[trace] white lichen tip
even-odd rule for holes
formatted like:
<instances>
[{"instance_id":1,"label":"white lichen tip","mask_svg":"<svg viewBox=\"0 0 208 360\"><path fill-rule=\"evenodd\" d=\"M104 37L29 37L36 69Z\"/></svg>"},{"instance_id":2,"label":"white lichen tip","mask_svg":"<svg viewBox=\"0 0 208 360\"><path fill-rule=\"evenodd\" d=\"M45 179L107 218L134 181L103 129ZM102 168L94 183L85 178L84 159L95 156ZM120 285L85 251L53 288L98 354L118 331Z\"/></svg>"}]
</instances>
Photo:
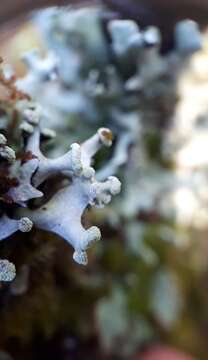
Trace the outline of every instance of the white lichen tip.
<instances>
[{"instance_id":1,"label":"white lichen tip","mask_svg":"<svg viewBox=\"0 0 208 360\"><path fill-rule=\"evenodd\" d=\"M107 128L100 128L98 131L99 138L102 144L108 147L110 147L112 144L113 139L113 135L111 131Z\"/></svg>"},{"instance_id":2,"label":"white lichen tip","mask_svg":"<svg viewBox=\"0 0 208 360\"><path fill-rule=\"evenodd\" d=\"M6 137L2 134L0 132L0 145L6 145L7 141Z\"/></svg>"},{"instance_id":3,"label":"white lichen tip","mask_svg":"<svg viewBox=\"0 0 208 360\"><path fill-rule=\"evenodd\" d=\"M87 167L83 169L82 175L87 179L92 179L95 175L95 170L91 167Z\"/></svg>"},{"instance_id":4,"label":"white lichen tip","mask_svg":"<svg viewBox=\"0 0 208 360\"><path fill-rule=\"evenodd\" d=\"M40 120L41 114L41 109L37 104L33 107L35 108L29 108L24 110L23 114L23 118L28 122L33 125L38 125L38 124Z\"/></svg>"},{"instance_id":5,"label":"white lichen tip","mask_svg":"<svg viewBox=\"0 0 208 360\"><path fill-rule=\"evenodd\" d=\"M90 227L87 231L86 245L85 249L87 249L91 244L100 240L101 238L101 234L100 230L97 226L94 226Z\"/></svg>"},{"instance_id":6,"label":"white lichen tip","mask_svg":"<svg viewBox=\"0 0 208 360\"><path fill-rule=\"evenodd\" d=\"M48 139L54 139L56 136L56 132L54 130L46 128L42 128L44 129L41 129L41 135Z\"/></svg>"},{"instance_id":7,"label":"white lichen tip","mask_svg":"<svg viewBox=\"0 0 208 360\"><path fill-rule=\"evenodd\" d=\"M114 19L116 20L111 20L108 27L114 40L122 44L122 42L127 40L128 37L138 32L139 29L137 23L132 20L126 20Z\"/></svg>"},{"instance_id":8,"label":"white lichen tip","mask_svg":"<svg viewBox=\"0 0 208 360\"><path fill-rule=\"evenodd\" d=\"M21 123L20 128L21 131L26 133L28 134L32 134L34 130L34 127L29 123L25 121Z\"/></svg>"},{"instance_id":9,"label":"white lichen tip","mask_svg":"<svg viewBox=\"0 0 208 360\"><path fill-rule=\"evenodd\" d=\"M153 46L160 44L161 40L161 37L160 32L158 28L153 26L149 26L144 32L143 34L143 38L146 44Z\"/></svg>"},{"instance_id":10,"label":"white lichen tip","mask_svg":"<svg viewBox=\"0 0 208 360\"><path fill-rule=\"evenodd\" d=\"M110 189L109 189L111 194L114 195L116 195L120 193L121 189L121 182L118 180L119 179L113 176L110 176L108 179L109 182L110 180Z\"/></svg>"},{"instance_id":11,"label":"white lichen tip","mask_svg":"<svg viewBox=\"0 0 208 360\"><path fill-rule=\"evenodd\" d=\"M18 225L20 231L23 232L30 232L33 226L33 222L28 218L26 217L24 217L20 219Z\"/></svg>"},{"instance_id":12,"label":"white lichen tip","mask_svg":"<svg viewBox=\"0 0 208 360\"><path fill-rule=\"evenodd\" d=\"M200 50L202 47L202 38L198 24L194 21L189 19L185 19L185 20L180 21L176 24L174 32L174 34L176 49L180 52L189 54L196 51Z\"/></svg>"},{"instance_id":13,"label":"white lichen tip","mask_svg":"<svg viewBox=\"0 0 208 360\"><path fill-rule=\"evenodd\" d=\"M86 265L88 264L88 260L87 253L84 251L75 251L73 254L73 260L79 264L82 265Z\"/></svg>"},{"instance_id":14,"label":"white lichen tip","mask_svg":"<svg viewBox=\"0 0 208 360\"><path fill-rule=\"evenodd\" d=\"M112 195L116 195L120 192L121 188L121 184L119 180L116 177L112 176L111 176L104 182L95 182L93 185L94 190L96 194L96 196L94 200L93 199L93 204L98 208L102 208L106 205L110 203Z\"/></svg>"},{"instance_id":15,"label":"white lichen tip","mask_svg":"<svg viewBox=\"0 0 208 360\"><path fill-rule=\"evenodd\" d=\"M13 163L14 162L16 158L15 151L11 148L7 146L4 146L0 147L0 157L1 157L6 160L10 163Z\"/></svg>"},{"instance_id":16,"label":"white lichen tip","mask_svg":"<svg viewBox=\"0 0 208 360\"><path fill-rule=\"evenodd\" d=\"M0 260L0 281L4 282L8 282L12 281L15 277L16 276L16 272L15 265L7 260Z\"/></svg>"},{"instance_id":17,"label":"white lichen tip","mask_svg":"<svg viewBox=\"0 0 208 360\"><path fill-rule=\"evenodd\" d=\"M132 20L113 20L109 22L108 29L111 35L113 41L112 42L112 47L115 53L118 57L126 56L131 49L137 49L141 48L143 41L142 33L141 33L137 24L137 23Z\"/></svg>"}]
</instances>

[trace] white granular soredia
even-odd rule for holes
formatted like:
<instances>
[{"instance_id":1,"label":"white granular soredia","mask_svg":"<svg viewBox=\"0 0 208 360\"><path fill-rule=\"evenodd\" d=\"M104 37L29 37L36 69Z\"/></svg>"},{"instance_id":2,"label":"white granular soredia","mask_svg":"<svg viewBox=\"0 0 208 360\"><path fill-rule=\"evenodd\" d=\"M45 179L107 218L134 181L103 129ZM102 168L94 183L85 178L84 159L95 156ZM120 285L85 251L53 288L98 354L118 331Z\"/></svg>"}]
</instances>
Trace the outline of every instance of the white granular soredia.
<instances>
[{"instance_id":1,"label":"white granular soredia","mask_svg":"<svg viewBox=\"0 0 208 360\"><path fill-rule=\"evenodd\" d=\"M19 224L19 230L22 232L29 232L32 228L33 224L31 220L29 218L25 217L24 217L20 219Z\"/></svg>"},{"instance_id":2,"label":"white granular soredia","mask_svg":"<svg viewBox=\"0 0 208 360\"><path fill-rule=\"evenodd\" d=\"M12 281L15 277L16 276L16 272L15 265L7 260L0 260L0 281L4 282L8 282Z\"/></svg>"}]
</instances>

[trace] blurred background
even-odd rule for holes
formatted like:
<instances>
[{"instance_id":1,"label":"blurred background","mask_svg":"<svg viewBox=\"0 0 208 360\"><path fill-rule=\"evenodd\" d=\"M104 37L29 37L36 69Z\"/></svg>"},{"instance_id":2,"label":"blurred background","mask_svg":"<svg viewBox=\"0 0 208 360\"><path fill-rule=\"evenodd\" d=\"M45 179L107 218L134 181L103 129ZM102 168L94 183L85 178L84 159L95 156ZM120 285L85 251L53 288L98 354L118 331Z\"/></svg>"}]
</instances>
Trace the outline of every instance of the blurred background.
<instances>
[{"instance_id":1,"label":"blurred background","mask_svg":"<svg viewBox=\"0 0 208 360\"><path fill-rule=\"evenodd\" d=\"M113 201L112 205L100 211L90 210L83 220L87 227L95 223L102 230L102 241L89 250L89 264L85 267L78 266L72 259L72 250L65 241L57 236L35 229L29 234L17 234L0 243L1 257L9 258L15 263L18 277L10 284L0 284L0 360L33 360L38 359L85 360L92 359L175 360L208 359L208 122L208 0L177 0L170 2L163 0L107 0L99 1L1 0L0 15L0 55L4 60L4 64L10 64L18 77L34 74L36 69L21 60L22 54L36 48L44 58L49 50L55 51L61 58L60 63L70 71L75 71L70 60L74 50L73 40L78 34L84 43L91 39L92 53L88 54L88 62L84 69L85 73L95 68L104 73L103 67L112 64L118 71L120 82L134 86L127 80L132 79L132 72L143 73L142 85L131 87L127 94L102 99L80 111L81 103L77 105L78 110L63 106L58 92L55 103L61 106L53 109L59 121L50 123L60 135L45 150L50 154L59 153L66 149L70 142L86 138L101 126L109 126L115 132L115 145L130 128L121 124L121 113L117 122L114 110L121 107L120 102L125 102L124 121L131 125L135 138L129 142L126 157L117 173L123 184L122 193ZM108 54L111 42L107 24L113 19L133 19L143 31L154 25L160 32L161 40L151 53L152 44L147 43L139 65L131 64L131 59L121 64ZM69 32L71 41L63 44L70 52L59 52L47 35L47 17L37 17L37 10L54 6L72 5L74 10L100 8L101 31L86 13L83 18L89 26L85 29L77 22L63 17L57 20L58 31ZM176 35L176 24L183 19L191 19L197 22L201 35L200 46L187 54ZM32 96L50 109L51 104L48 99L53 93L53 84L45 82ZM73 84L65 83L66 72L60 81L62 90L66 91L66 103L72 96L75 100L82 90ZM103 65L99 58L105 46L107 55ZM13 130L10 126L10 141L16 141ZM97 165L103 164L104 153L96 161ZM185 43L195 34L187 32ZM86 63L85 52L79 52L80 57ZM6 126L1 116L0 129ZM65 21L73 25L64 27ZM86 110L88 117L82 118ZM147 70L142 63L148 63Z\"/></svg>"}]
</instances>

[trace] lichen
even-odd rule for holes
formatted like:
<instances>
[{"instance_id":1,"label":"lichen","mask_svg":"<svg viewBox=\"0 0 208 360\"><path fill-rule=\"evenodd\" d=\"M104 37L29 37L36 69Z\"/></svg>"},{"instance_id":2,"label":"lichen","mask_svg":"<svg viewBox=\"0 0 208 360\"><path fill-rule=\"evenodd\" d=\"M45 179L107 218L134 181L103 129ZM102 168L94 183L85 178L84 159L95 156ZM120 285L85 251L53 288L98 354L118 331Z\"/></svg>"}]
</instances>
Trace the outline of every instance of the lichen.
<instances>
[{"instance_id":1,"label":"lichen","mask_svg":"<svg viewBox=\"0 0 208 360\"><path fill-rule=\"evenodd\" d=\"M60 235L74 247L75 251L73 256L74 260L81 264L86 264L87 260L86 249L95 241L100 239L100 230L94 226L86 230L82 227L81 220L84 211L90 205L95 205L101 207L107 204L111 201L111 196L119 193L120 189L120 183L118 179L112 176L102 183L96 180L96 172L91 166L92 158L102 145L109 146L112 144L112 135L109 129L103 128L99 129L97 133L81 145L74 143L67 153L55 159L50 159L44 156L40 149L41 129L40 123L42 114L40 106L28 103L24 103L21 109L21 114L25 124L30 126L29 132L27 126L20 125L20 130L24 138L24 149L25 155L24 160L16 160L15 154L12 149L7 146L5 136L1 136L2 150L1 154L2 158L8 162L9 168L9 175L17 180L16 186L12 186L5 194L13 203L20 206L13 210L12 217L8 214L8 210L0 217L0 225L1 229L0 240L7 238L18 230L25 232L30 231L33 225L40 228L54 232ZM64 187L60 179L60 187L49 201L44 200L44 193L37 189L51 177L59 175L66 179L67 183ZM41 196L44 204L38 208L30 209L28 205L29 200L40 198Z\"/></svg>"}]
</instances>

